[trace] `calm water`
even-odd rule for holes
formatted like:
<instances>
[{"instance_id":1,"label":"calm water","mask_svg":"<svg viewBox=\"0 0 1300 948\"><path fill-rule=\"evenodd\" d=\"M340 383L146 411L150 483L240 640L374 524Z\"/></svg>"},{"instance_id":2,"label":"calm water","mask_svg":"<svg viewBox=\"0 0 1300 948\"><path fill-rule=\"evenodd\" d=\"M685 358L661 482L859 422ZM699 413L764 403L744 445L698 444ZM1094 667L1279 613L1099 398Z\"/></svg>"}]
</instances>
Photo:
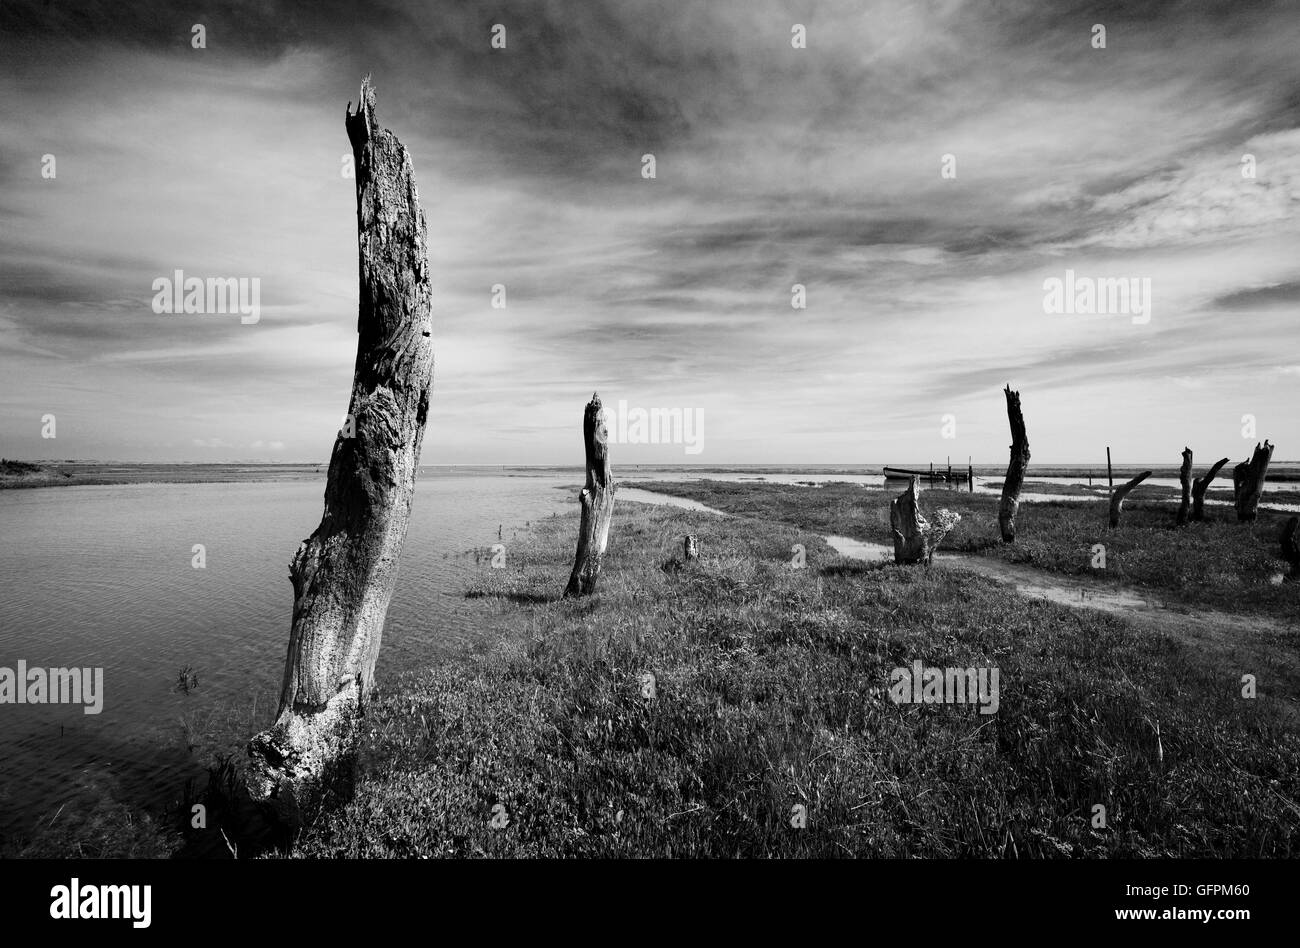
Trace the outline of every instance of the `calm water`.
<instances>
[{"instance_id":1,"label":"calm water","mask_svg":"<svg viewBox=\"0 0 1300 948\"><path fill-rule=\"evenodd\" d=\"M108 795L130 804L164 804L179 798L186 777L194 774L181 718L200 728L233 716L263 727L275 709L291 623L292 595L287 563L321 518L324 480L282 483L152 484L3 491L0 495L0 664L13 669L21 658L31 667L104 667L103 713L85 716L80 705L0 705L0 835L24 834L85 794ZM389 609L377 674L380 683L401 669L485 647L490 631L472 623L463 593L476 566L474 552L496 543L499 524L506 542L530 520L577 508L572 494L554 488L577 482L577 475L501 476L423 473L418 483L398 583ZM199 675L199 687L189 695L174 691L179 669L188 663ZM191 567L195 543L206 547L206 569Z\"/></svg>"},{"instance_id":2,"label":"calm water","mask_svg":"<svg viewBox=\"0 0 1300 948\"><path fill-rule=\"evenodd\" d=\"M324 480L292 482L188 484L142 484L0 491L0 667L104 667L104 711L90 717L78 706L0 704L0 837L24 835L82 799L108 797L130 804L160 806L176 801L197 767L187 748L187 728L249 734L268 723L276 705L293 607L287 563L321 517ZM398 583L387 617L377 674L381 685L398 671L460 656L491 644L495 632L474 618L463 593L477 568L474 552L495 544L499 525L505 542L529 521L576 509L574 493L555 489L580 482L579 472L425 472L419 481ZM633 487L637 478L749 480L775 482L846 480L883 487L880 475L689 474L648 469L622 472L622 499L658 502L660 497ZM189 695L175 691L178 671L187 664L200 676L198 688ZM192 569L192 546L206 547L206 569Z\"/></svg>"}]
</instances>

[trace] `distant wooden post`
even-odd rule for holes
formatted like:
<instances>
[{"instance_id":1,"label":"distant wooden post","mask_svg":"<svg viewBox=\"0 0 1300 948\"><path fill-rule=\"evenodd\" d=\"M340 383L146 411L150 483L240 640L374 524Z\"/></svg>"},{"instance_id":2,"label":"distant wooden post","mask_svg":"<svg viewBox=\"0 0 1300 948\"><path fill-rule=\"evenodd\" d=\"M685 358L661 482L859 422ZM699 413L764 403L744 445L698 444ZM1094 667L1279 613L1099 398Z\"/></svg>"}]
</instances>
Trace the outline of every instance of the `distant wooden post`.
<instances>
[{"instance_id":1,"label":"distant wooden post","mask_svg":"<svg viewBox=\"0 0 1300 948\"><path fill-rule=\"evenodd\" d=\"M1266 440L1262 446L1257 444L1250 460L1243 462L1235 467L1233 472L1234 498L1238 521L1249 522L1256 520L1258 504L1261 498L1274 446Z\"/></svg>"},{"instance_id":2,"label":"distant wooden post","mask_svg":"<svg viewBox=\"0 0 1300 948\"><path fill-rule=\"evenodd\" d=\"M927 551L925 542L929 524L920 512L918 493L918 477L911 476L907 490L891 501L890 517L896 564L920 563L926 560Z\"/></svg>"},{"instance_id":3,"label":"distant wooden post","mask_svg":"<svg viewBox=\"0 0 1300 948\"><path fill-rule=\"evenodd\" d=\"M973 473L973 465L968 457L968 493L973 493L973 482L974 478Z\"/></svg>"},{"instance_id":4,"label":"distant wooden post","mask_svg":"<svg viewBox=\"0 0 1300 948\"><path fill-rule=\"evenodd\" d=\"M594 592L607 544L613 509L615 489L608 452L607 432L602 413L602 402L594 392L584 412L583 428L586 463L586 483L580 494L581 518L575 562L564 596L570 598L585 596Z\"/></svg>"},{"instance_id":5,"label":"distant wooden post","mask_svg":"<svg viewBox=\"0 0 1300 948\"><path fill-rule=\"evenodd\" d=\"M1128 494L1153 473L1149 471L1145 471L1117 489L1112 494L1110 502L1109 523L1113 529L1118 526L1124 501Z\"/></svg>"},{"instance_id":6,"label":"distant wooden post","mask_svg":"<svg viewBox=\"0 0 1300 948\"><path fill-rule=\"evenodd\" d=\"M1194 521L1203 521L1205 517L1203 508L1206 491L1221 469L1230 459L1226 457L1216 462L1204 477L1194 479L1192 487L1192 498L1193 504L1190 519Z\"/></svg>"},{"instance_id":7,"label":"distant wooden post","mask_svg":"<svg viewBox=\"0 0 1300 948\"><path fill-rule=\"evenodd\" d=\"M1186 445L1182 452L1182 462L1179 475L1182 493L1180 505L1176 517L1176 523L1181 526L1188 522L1191 499L1193 452Z\"/></svg>"},{"instance_id":8,"label":"distant wooden post","mask_svg":"<svg viewBox=\"0 0 1300 948\"><path fill-rule=\"evenodd\" d=\"M348 412L350 424L337 435L330 458L321 524L299 547L288 569L294 593L291 631L276 721L248 743L250 765L245 785L253 799L269 804L281 821L296 826L305 805L316 799L353 753L362 704L370 696L385 616L394 588L408 523L432 387L431 286L426 247L426 227L407 150L390 131L380 127L375 116L376 98L367 76L356 113L346 110L345 127L353 149L359 242L359 297L357 355Z\"/></svg>"},{"instance_id":9,"label":"distant wooden post","mask_svg":"<svg viewBox=\"0 0 1300 948\"><path fill-rule=\"evenodd\" d=\"M1111 463L1111 451L1109 446L1107 446L1107 462L1108 484L1108 491L1113 491L1114 489L1113 475Z\"/></svg>"},{"instance_id":10,"label":"distant wooden post","mask_svg":"<svg viewBox=\"0 0 1300 948\"><path fill-rule=\"evenodd\" d=\"M1293 516L1288 519L1283 529L1280 539L1282 558L1291 565L1291 575L1300 579L1300 517Z\"/></svg>"},{"instance_id":11,"label":"distant wooden post","mask_svg":"<svg viewBox=\"0 0 1300 948\"><path fill-rule=\"evenodd\" d=\"M1014 542L1016 535L1015 518L1018 510L1019 496L1030 454L1019 392L1013 392L1007 384L1005 391L1009 421L1013 440L1010 449L1010 462L1003 486L999 510L999 526L1003 542Z\"/></svg>"}]
</instances>

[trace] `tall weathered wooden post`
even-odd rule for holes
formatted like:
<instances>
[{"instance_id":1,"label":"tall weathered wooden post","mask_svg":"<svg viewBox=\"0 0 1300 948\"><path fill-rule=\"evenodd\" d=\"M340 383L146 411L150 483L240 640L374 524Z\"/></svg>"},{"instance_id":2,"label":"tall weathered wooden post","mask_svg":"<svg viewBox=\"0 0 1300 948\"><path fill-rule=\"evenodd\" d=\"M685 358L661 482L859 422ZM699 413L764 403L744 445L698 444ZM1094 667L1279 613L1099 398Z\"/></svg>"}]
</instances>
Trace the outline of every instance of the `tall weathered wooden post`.
<instances>
[{"instance_id":1,"label":"tall weathered wooden post","mask_svg":"<svg viewBox=\"0 0 1300 948\"><path fill-rule=\"evenodd\" d=\"M1254 521L1257 516L1257 508L1263 492L1268 469L1275 446L1265 440L1262 446L1257 444L1250 459L1236 466L1233 473L1234 493L1235 506L1238 520L1244 522Z\"/></svg>"},{"instance_id":2,"label":"tall weathered wooden post","mask_svg":"<svg viewBox=\"0 0 1300 948\"><path fill-rule=\"evenodd\" d=\"M612 517L615 489L608 451L608 438L599 395L594 393L584 412L583 429L586 464L586 483L580 494L581 518L575 562L564 596L568 598L585 596L594 592L607 544Z\"/></svg>"},{"instance_id":3,"label":"tall weathered wooden post","mask_svg":"<svg viewBox=\"0 0 1300 948\"><path fill-rule=\"evenodd\" d=\"M1007 384L1005 391L1009 421L1012 435L1009 467L1004 481L999 510L999 525L1003 542L1014 542L1016 535L1015 520L1019 502L1019 496L1030 455L1029 445L1018 392L1013 392Z\"/></svg>"},{"instance_id":4,"label":"tall weathered wooden post","mask_svg":"<svg viewBox=\"0 0 1300 948\"><path fill-rule=\"evenodd\" d=\"M270 729L255 736L249 744L248 790L253 799L271 803L281 818L294 824L307 800L314 799L352 753L358 716L373 687L373 674L406 533L432 384L431 297L424 216L420 207L409 154L394 135L377 124L375 94L367 76L356 113L345 111L345 125L354 153L359 243L358 345L346 427L336 437L328 472L322 521L311 536L300 545L289 569L294 592L293 619L277 718Z\"/></svg>"},{"instance_id":5,"label":"tall weathered wooden post","mask_svg":"<svg viewBox=\"0 0 1300 948\"><path fill-rule=\"evenodd\" d=\"M1231 459L1224 457L1214 464L1204 477L1194 479L1192 487L1192 509L1190 517L1191 521L1203 521L1205 517L1203 508L1206 491L1224 465Z\"/></svg>"},{"instance_id":6,"label":"tall weathered wooden post","mask_svg":"<svg viewBox=\"0 0 1300 948\"><path fill-rule=\"evenodd\" d=\"M1182 463L1180 469L1181 501L1176 517L1176 524L1181 525L1188 523L1191 499L1193 453L1190 448L1185 446L1182 452Z\"/></svg>"}]
</instances>

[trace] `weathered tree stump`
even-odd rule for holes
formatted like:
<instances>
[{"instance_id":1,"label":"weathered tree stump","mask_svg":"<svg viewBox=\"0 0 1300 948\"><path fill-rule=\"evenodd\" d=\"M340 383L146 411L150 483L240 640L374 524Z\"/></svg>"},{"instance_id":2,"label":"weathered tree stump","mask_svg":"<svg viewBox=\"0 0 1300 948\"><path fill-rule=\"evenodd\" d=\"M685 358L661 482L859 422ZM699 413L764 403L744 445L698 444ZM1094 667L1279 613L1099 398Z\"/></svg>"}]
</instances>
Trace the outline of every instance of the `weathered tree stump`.
<instances>
[{"instance_id":1,"label":"weathered tree stump","mask_svg":"<svg viewBox=\"0 0 1300 948\"><path fill-rule=\"evenodd\" d=\"M1293 578L1300 578L1300 517L1292 516L1287 520L1280 537L1280 542L1282 558L1291 565L1291 574Z\"/></svg>"},{"instance_id":2,"label":"weathered tree stump","mask_svg":"<svg viewBox=\"0 0 1300 948\"><path fill-rule=\"evenodd\" d=\"M311 536L300 545L289 568L295 596L293 619L277 718L271 727L250 740L247 788L252 799L270 804L279 818L292 825L353 755L357 717L373 689L373 673L407 528L432 385L431 296L424 221L407 149L375 120L375 95L367 76L356 113L345 111L345 126L354 152L359 240L358 345L349 407L350 425L336 437L328 472L322 521Z\"/></svg>"},{"instance_id":3,"label":"weathered tree stump","mask_svg":"<svg viewBox=\"0 0 1300 948\"><path fill-rule=\"evenodd\" d=\"M594 593L607 543L612 517L615 489L608 452L608 437L602 411L602 404L597 394L593 393L593 398L585 408L583 426L586 463L586 483L580 494L581 518L575 563L564 594L565 598L580 597Z\"/></svg>"},{"instance_id":4,"label":"weathered tree stump","mask_svg":"<svg viewBox=\"0 0 1300 948\"><path fill-rule=\"evenodd\" d=\"M1186 445L1182 452L1182 463L1179 476L1182 492L1181 501L1176 517L1176 523L1181 526L1188 522L1191 499L1193 453Z\"/></svg>"},{"instance_id":5,"label":"weathered tree stump","mask_svg":"<svg viewBox=\"0 0 1300 948\"><path fill-rule=\"evenodd\" d=\"M683 551L684 559L687 561L698 559L699 555L699 546L697 537L693 535L688 535L684 537Z\"/></svg>"},{"instance_id":6,"label":"weathered tree stump","mask_svg":"<svg viewBox=\"0 0 1300 948\"><path fill-rule=\"evenodd\" d=\"M924 563L927 557L926 540L929 524L920 512L918 492L918 477L912 476L906 490L890 503L890 518L896 564Z\"/></svg>"},{"instance_id":7,"label":"weathered tree stump","mask_svg":"<svg viewBox=\"0 0 1300 948\"><path fill-rule=\"evenodd\" d=\"M1109 520L1110 527L1114 528L1118 526L1124 501L1128 494L1153 473L1149 471L1145 471L1119 487L1115 489L1110 499Z\"/></svg>"},{"instance_id":8,"label":"weathered tree stump","mask_svg":"<svg viewBox=\"0 0 1300 948\"><path fill-rule=\"evenodd\" d=\"M927 565L931 564L933 556L946 536L961 520L960 514L944 509L939 509L935 516L935 520L931 522L925 536L925 561Z\"/></svg>"},{"instance_id":9,"label":"weathered tree stump","mask_svg":"<svg viewBox=\"0 0 1300 948\"><path fill-rule=\"evenodd\" d=\"M1192 488L1192 496L1193 504L1190 519L1194 521L1203 521L1205 517L1203 508L1206 491L1224 465L1228 463L1230 459L1226 457L1216 462L1205 476L1194 480Z\"/></svg>"},{"instance_id":10,"label":"weathered tree stump","mask_svg":"<svg viewBox=\"0 0 1300 948\"><path fill-rule=\"evenodd\" d=\"M961 515L944 509L937 511L935 521L929 521L921 514L918 492L918 478L914 476L910 480L908 488L890 503L890 521L894 544L896 564L931 563L934 554L947 534L961 521Z\"/></svg>"},{"instance_id":11,"label":"weathered tree stump","mask_svg":"<svg viewBox=\"0 0 1300 948\"><path fill-rule=\"evenodd\" d=\"M1233 473L1234 499L1238 522L1253 522L1257 516L1257 507L1262 495L1274 446L1266 440L1262 446L1257 444L1250 459L1236 466Z\"/></svg>"},{"instance_id":12,"label":"weathered tree stump","mask_svg":"<svg viewBox=\"0 0 1300 948\"><path fill-rule=\"evenodd\" d=\"M1014 542L1016 535L1015 519L1018 510L1019 496L1030 455L1030 451L1018 392L1013 392L1007 384L1005 391L1009 421L1013 440L1010 449L1010 462L1003 486L999 510L999 527L1003 542Z\"/></svg>"}]
</instances>

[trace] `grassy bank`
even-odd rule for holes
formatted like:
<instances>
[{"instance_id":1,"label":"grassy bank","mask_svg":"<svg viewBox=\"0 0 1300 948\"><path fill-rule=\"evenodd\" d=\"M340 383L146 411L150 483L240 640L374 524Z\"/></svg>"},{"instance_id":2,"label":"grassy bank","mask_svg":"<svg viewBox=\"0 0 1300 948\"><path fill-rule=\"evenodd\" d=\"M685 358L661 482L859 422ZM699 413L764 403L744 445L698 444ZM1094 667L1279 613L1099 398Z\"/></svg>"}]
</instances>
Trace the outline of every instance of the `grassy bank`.
<instances>
[{"instance_id":1,"label":"grassy bank","mask_svg":"<svg viewBox=\"0 0 1300 948\"><path fill-rule=\"evenodd\" d=\"M1207 521L1176 528L1173 508L1155 501L1127 500L1119 529L1108 529L1106 504L1069 501L1022 504L1017 519L1018 532L1015 544L1002 544L997 527L998 497L938 489L922 492L922 510L928 514L942 507L962 513L962 522L947 536L941 549L993 557L1055 573L1087 577L1101 583L1124 583L1152 591L1169 601L1236 611L1253 611L1289 619L1300 616L1300 583L1276 581L1288 568L1279 555L1278 537L1287 515L1261 510L1254 524L1239 524L1231 508L1207 507ZM716 481L678 482L644 481L638 487L692 499L728 513L785 522L822 534L834 534L890 545L889 502L898 492L834 482L819 488L765 484L740 484ZM1105 567L1095 567L1097 544L1105 547Z\"/></svg>"},{"instance_id":2,"label":"grassy bank","mask_svg":"<svg viewBox=\"0 0 1300 948\"><path fill-rule=\"evenodd\" d=\"M123 463L80 461L53 461L29 462L0 460L0 490L7 489L159 483L200 483L309 480L324 477L325 468L322 464L154 463Z\"/></svg>"},{"instance_id":3,"label":"grassy bank","mask_svg":"<svg viewBox=\"0 0 1300 948\"><path fill-rule=\"evenodd\" d=\"M623 504L618 509L598 596L582 601L557 600L571 564L576 517L545 520L510 551L508 569L485 568L469 593L487 617L511 630L495 652L463 663L410 672L371 707L355 798L312 822L294 848L299 856L1201 856L1294 856L1300 836L1300 745L1265 684L1254 700L1241 697L1240 669L1221 667L1173 637L1149 633L1119 618L1010 597L1003 586L955 569L867 566L840 558L813 535L827 526L846 534L846 519L800 507L804 527ZM969 705L895 705L885 693L891 670L918 659L929 665L1000 669L998 713L986 715ZM687 565L673 559L683 533L699 535L704 556ZM804 569L791 566L794 543L808 551ZM791 826L796 804L806 808L807 826ZM1092 825L1097 804L1106 807L1107 826Z\"/></svg>"}]
</instances>

